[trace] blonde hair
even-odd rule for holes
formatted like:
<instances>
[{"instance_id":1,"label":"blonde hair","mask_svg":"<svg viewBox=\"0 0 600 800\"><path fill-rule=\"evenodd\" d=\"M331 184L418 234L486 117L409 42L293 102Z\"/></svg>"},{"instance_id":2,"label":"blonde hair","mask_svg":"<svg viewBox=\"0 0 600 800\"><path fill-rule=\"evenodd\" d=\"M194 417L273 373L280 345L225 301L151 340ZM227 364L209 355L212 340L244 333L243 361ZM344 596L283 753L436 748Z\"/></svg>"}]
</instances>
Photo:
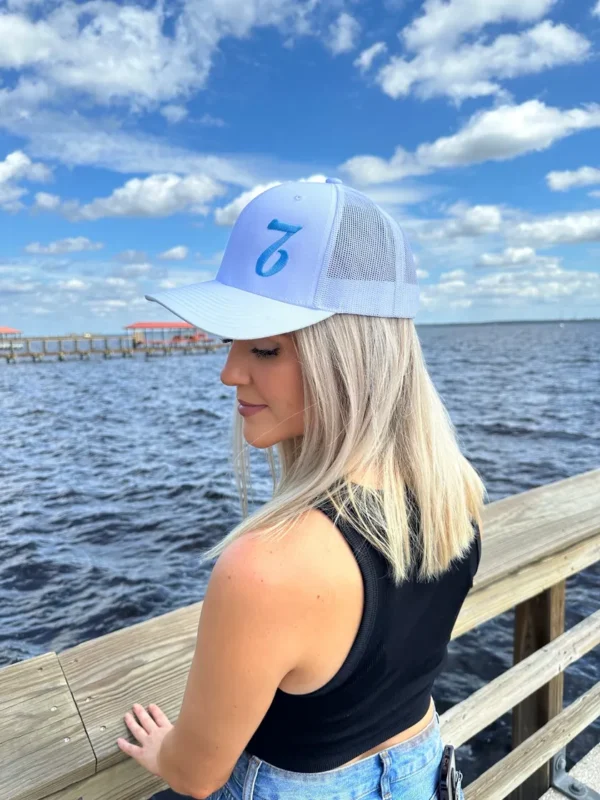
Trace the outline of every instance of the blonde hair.
<instances>
[{"instance_id":1,"label":"blonde hair","mask_svg":"<svg viewBox=\"0 0 600 800\"><path fill-rule=\"evenodd\" d=\"M350 521L389 560L396 586L409 576L420 554L419 581L435 579L448 569L452 560L466 556L474 536L473 520L482 528L481 512L487 492L479 474L460 451L455 428L428 374L414 322L410 319L338 314L290 334L301 365L304 389L304 435L275 444L279 458L279 475L273 447L265 449L274 485L273 498L248 516L248 490L250 486L249 447L243 436L243 421L236 409L233 427L234 473L244 518L226 537L201 555L202 562L217 557L234 540L252 530L268 539L280 539L299 517L324 499L332 502L339 518ZM349 475L365 470L373 471L379 476L378 491L353 482ZM404 489L411 491L418 508L422 537L416 537L409 515L411 511Z\"/></svg>"}]
</instances>

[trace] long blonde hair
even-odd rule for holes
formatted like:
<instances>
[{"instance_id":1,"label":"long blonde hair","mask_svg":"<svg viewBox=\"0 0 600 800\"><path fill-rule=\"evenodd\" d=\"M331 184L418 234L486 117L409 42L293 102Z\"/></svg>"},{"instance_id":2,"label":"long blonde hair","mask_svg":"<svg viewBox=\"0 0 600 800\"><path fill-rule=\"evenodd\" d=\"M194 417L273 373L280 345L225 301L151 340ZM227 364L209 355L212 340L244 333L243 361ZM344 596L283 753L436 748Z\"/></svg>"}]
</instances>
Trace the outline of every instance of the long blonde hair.
<instances>
[{"instance_id":1,"label":"long blonde hair","mask_svg":"<svg viewBox=\"0 0 600 800\"><path fill-rule=\"evenodd\" d=\"M248 491L250 487L249 447L243 436L243 421L236 409L233 427L234 473L244 518L225 538L202 554L201 562L217 557L232 541L252 530L269 539L280 539L299 517L324 499L330 501L341 519L350 520L371 544L382 552L391 565L396 586L413 571L418 553L421 561L417 575L420 581L435 579L448 569L452 560L466 556L474 536L473 520L482 528L481 512L487 493L479 474L461 452L453 424L428 374L414 322L410 319L375 317L351 314L338 314L290 334L302 368L304 391L304 434L265 449L274 486L272 499L248 516ZM348 475L371 469L380 477L378 491L351 481ZM405 489L409 489L417 503L422 537L416 537L410 521ZM276 447L280 469L273 454Z\"/></svg>"}]
</instances>

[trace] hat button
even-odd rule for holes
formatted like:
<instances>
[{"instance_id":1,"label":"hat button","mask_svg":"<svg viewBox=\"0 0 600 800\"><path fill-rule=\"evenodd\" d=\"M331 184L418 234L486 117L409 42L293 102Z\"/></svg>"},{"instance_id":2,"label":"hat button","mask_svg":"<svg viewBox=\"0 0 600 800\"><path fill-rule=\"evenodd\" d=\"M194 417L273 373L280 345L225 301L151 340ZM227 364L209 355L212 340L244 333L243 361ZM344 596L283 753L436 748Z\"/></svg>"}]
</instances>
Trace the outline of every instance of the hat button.
<instances>
[{"instance_id":1,"label":"hat button","mask_svg":"<svg viewBox=\"0 0 600 800\"><path fill-rule=\"evenodd\" d=\"M340 179L336 178L326 178L326 183L337 184L341 184L342 182Z\"/></svg>"}]
</instances>

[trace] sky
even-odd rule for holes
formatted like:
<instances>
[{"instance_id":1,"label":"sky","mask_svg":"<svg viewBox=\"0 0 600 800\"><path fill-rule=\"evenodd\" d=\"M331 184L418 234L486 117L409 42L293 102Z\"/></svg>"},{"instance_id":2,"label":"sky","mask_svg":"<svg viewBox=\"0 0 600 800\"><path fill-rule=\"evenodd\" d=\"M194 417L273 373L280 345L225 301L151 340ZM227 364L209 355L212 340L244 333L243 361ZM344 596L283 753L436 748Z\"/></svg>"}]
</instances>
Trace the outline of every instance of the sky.
<instances>
[{"instance_id":1,"label":"sky","mask_svg":"<svg viewBox=\"0 0 600 800\"><path fill-rule=\"evenodd\" d=\"M118 333L131 322L180 320L144 294L215 278L235 218L254 195L281 181L335 177L370 196L400 222L416 256L420 294L417 324L600 318L600 0L171 0L136 2L104 0L0 0L0 323L32 336L77 333Z\"/></svg>"}]
</instances>

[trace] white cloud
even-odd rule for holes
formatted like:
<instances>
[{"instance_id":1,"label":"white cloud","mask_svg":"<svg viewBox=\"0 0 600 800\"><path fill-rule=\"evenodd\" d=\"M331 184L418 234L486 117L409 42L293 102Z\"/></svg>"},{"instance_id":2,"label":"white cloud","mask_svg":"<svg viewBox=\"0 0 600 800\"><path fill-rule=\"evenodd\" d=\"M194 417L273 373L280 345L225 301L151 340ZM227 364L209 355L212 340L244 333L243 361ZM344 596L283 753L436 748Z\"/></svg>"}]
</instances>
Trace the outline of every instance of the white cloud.
<instances>
[{"instance_id":1,"label":"white cloud","mask_svg":"<svg viewBox=\"0 0 600 800\"><path fill-rule=\"evenodd\" d=\"M519 248L507 248L501 253L494 254L486 253L482 254L478 263L481 266L488 266L492 267L505 266L511 266L523 264L530 264L536 258L536 252L533 248L527 247Z\"/></svg>"},{"instance_id":2,"label":"white cloud","mask_svg":"<svg viewBox=\"0 0 600 800\"><path fill-rule=\"evenodd\" d=\"M535 249L530 247L509 247L500 253L483 253L476 265L482 267L520 267L524 265L551 265L559 263L559 259L555 257L550 257L538 255Z\"/></svg>"},{"instance_id":3,"label":"white cloud","mask_svg":"<svg viewBox=\"0 0 600 800\"><path fill-rule=\"evenodd\" d=\"M450 45L467 33L479 31L487 24L514 21L521 23L531 22L541 18L551 9L557 0L490 0L486 3L479 0L450 0L446 2L439 0L426 0L423 4L423 14L402 31L402 37L407 47L414 50L426 47L437 47Z\"/></svg>"},{"instance_id":4,"label":"white cloud","mask_svg":"<svg viewBox=\"0 0 600 800\"><path fill-rule=\"evenodd\" d=\"M531 100L518 105L501 105L495 108L476 112L461 130L453 135L440 138L433 142L420 145L413 154L398 146L392 158L388 160L374 156L355 156L339 167L359 184L382 183L394 181L410 175L422 175L441 168L448 168L483 162L489 160L507 160L529 152L547 149L555 142L580 130L600 127L600 105L591 104L586 108L577 108L566 110L547 106L539 100Z\"/></svg>"},{"instance_id":5,"label":"white cloud","mask_svg":"<svg viewBox=\"0 0 600 800\"><path fill-rule=\"evenodd\" d=\"M216 127L220 128L226 126L226 122L222 119L214 116L208 113L204 113L198 121L200 124L206 127Z\"/></svg>"},{"instance_id":6,"label":"white cloud","mask_svg":"<svg viewBox=\"0 0 600 800\"><path fill-rule=\"evenodd\" d=\"M417 184L411 185L408 180L396 185L376 185L364 188L363 192L376 203L386 209L389 209L391 214L395 207L422 202L438 192L440 190L434 186L422 184Z\"/></svg>"},{"instance_id":7,"label":"white cloud","mask_svg":"<svg viewBox=\"0 0 600 800\"><path fill-rule=\"evenodd\" d=\"M20 198L29 193L27 189L19 185L20 181L43 182L51 180L52 172L47 166L41 163L34 163L24 152L17 150L7 155L4 161L0 161L0 208L9 211L17 211L25 207Z\"/></svg>"},{"instance_id":8,"label":"white cloud","mask_svg":"<svg viewBox=\"0 0 600 800\"><path fill-rule=\"evenodd\" d=\"M467 272L463 269L457 269L447 272L441 273L440 278L440 282L444 283L452 281L463 280L467 277Z\"/></svg>"},{"instance_id":9,"label":"white cloud","mask_svg":"<svg viewBox=\"0 0 600 800\"><path fill-rule=\"evenodd\" d=\"M435 96L449 96L456 101L493 94L500 95L505 94L497 80L538 73L564 64L580 62L586 58L591 46L585 37L563 24L555 24L547 20L524 32L501 34L492 43L479 42L457 45L449 50L429 46L410 60L396 55L378 72L377 80L385 93L395 99L409 95L412 91L425 100Z\"/></svg>"},{"instance_id":10,"label":"white cloud","mask_svg":"<svg viewBox=\"0 0 600 800\"><path fill-rule=\"evenodd\" d=\"M575 212L564 215L556 215L531 221L524 221L517 223L507 231L507 235L515 239L536 244L542 247L549 247L559 244L600 241L600 209L581 212Z\"/></svg>"},{"instance_id":11,"label":"white cloud","mask_svg":"<svg viewBox=\"0 0 600 800\"><path fill-rule=\"evenodd\" d=\"M192 0L183 0L175 14L160 1L142 6L105 0L101 2L90 2L22 5L0 16L0 67L29 69L51 87L59 97L66 92L83 92L101 104L127 101L135 110L189 96L191 92L203 87L211 67L213 54L222 39L229 36L245 38L254 27L274 25L285 33L302 33L307 31L307 19L315 3L292 0L205 0L200 4Z\"/></svg>"},{"instance_id":12,"label":"white cloud","mask_svg":"<svg viewBox=\"0 0 600 800\"><path fill-rule=\"evenodd\" d=\"M513 310L527 309L527 313L540 309L539 314L544 316L548 313L544 308L550 304L559 304L562 312L574 313L583 308L595 309L600 299L600 273L585 270L565 269L558 258L541 260L539 256L533 262L518 269L501 269L483 275L479 272L467 273L462 270L444 273L438 283L425 285L420 289L424 311L437 309L500 306L504 311L503 318L514 317Z\"/></svg>"},{"instance_id":13,"label":"white cloud","mask_svg":"<svg viewBox=\"0 0 600 800\"><path fill-rule=\"evenodd\" d=\"M161 279L156 286L161 289L170 289L201 282L206 280L210 280L214 278L214 274L204 270L169 269L169 278Z\"/></svg>"},{"instance_id":14,"label":"white cloud","mask_svg":"<svg viewBox=\"0 0 600 800\"><path fill-rule=\"evenodd\" d=\"M43 192L38 192L35 196L35 209L43 211L53 211L59 209L61 202L59 196Z\"/></svg>"},{"instance_id":15,"label":"white cloud","mask_svg":"<svg viewBox=\"0 0 600 800\"><path fill-rule=\"evenodd\" d=\"M57 205L55 196L49 201L47 196L43 198L43 203L37 202L36 206L40 209L58 211L73 221L92 220L108 217L164 217L177 213L208 214L208 203L225 192L224 188L205 175L193 175L182 177L172 174L156 174L143 179L135 178L128 181L107 197L97 198L85 205L80 205L78 201L62 201Z\"/></svg>"},{"instance_id":16,"label":"white cloud","mask_svg":"<svg viewBox=\"0 0 600 800\"><path fill-rule=\"evenodd\" d=\"M377 42L370 47L362 51L358 57L354 60L354 66L358 67L363 73L369 70L375 58L387 51L387 45L383 42Z\"/></svg>"},{"instance_id":17,"label":"white cloud","mask_svg":"<svg viewBox=\"0 0 600 800\"><path fill-rule=\"evenodd\" d=\"M598 0L597 4L595 6L592 11L592 14L596 16L600 17L600 0Z\"/></svg>"},{"instance_id":18,"label":"white cloud","mask_svg":"<svg viewBox=\"0 0 600 800\"><path fill-rule=\"evenodd\" d=\"M241 212L250 201L263 192L282 183L278 181L256 186L241 194L224 207L215 209L215 221L217 225L226 226L233 225ZM325 176L319 175L314 175L306 179L300 179L301 181L314 182L325 182Z\"/></svg>"},{"instance_id":19,"label":"white cloud","mask_svg":"<svg viewBox=\"0 0 600 800\"><path fill-rule=\"evenodd\" d=\"M58 285L60 289L70 291L76 291L80 292L85 291L89 288L89 284L88 284L81 280L76 278L74 278L64 281L60 281Z\"/></svg>"},{"instance_id":20,"label":"white cloud","mask_svg":"<svg viewBox=\"0 0 600 800\"><path fill-rule=\"evenodd\" d=\"M167 121L172 124L176 124L184 119L188 116L188 111L184 106L175 104L167 104L160 109L160 113L164 116Z\"/></svg>"},{"instance_id":21,"label":"white cloud","mask_svg":"<svg viewBox=\"0 0 600 800\"><path fill-rule=\"evenodd\" d=\"M188 255L188 247L181 245L180 246L176 246L168 250L161 253L158 257L163 260L170 260L177 261L186 259Z\"/></svg>"},{"instance_id":22,"label":"white cloud","mask_svg":"<svg viewBox=\"0 0 600 800\"><path fill-rule=\"evenodd\" d=\"M356 45L357 40L360 33L361 27L358 21L348 13L342 11L339 15L336 21L329 26L329 37L326 43L331 52L336 55L352 50Z\"/></svg>"},{"instance_id":23,"label":"white cloud","mask_svg":"<svg viewBox=\"0 0 600 800\"><path fill-rule=\"evenodd\" d=\"M119 269L120 273L128 277L138 277L145 276L152 271L152 265L148 263L131 263L124 265Z\"/></svg>"},{"instance_id":24,"label":"white cloud","mask_svg":"<svg viewBox=\"0 0 600 800\"><path fill-rule=\"evenodd\" d=\"M600 169L588 166L584 166L574 171L553 171L547 174L546 178L549 188L555 191L564 191L576 187L586 186L600 183Z\"/></svg>"},{"instance_id":25,"label":"white cloud","mask_svg":"<svg viewBox=\"0 0 600 800\"><path fill-rule=\"evenodd\" d=\"M103 248L105 244L98 242L93 242L85 237L71 237L52 242L47 245L43 245L38 242L31 243L25 247L25 252L36 254L53 254L51 255L87 251L96 251Z\"/></svg>"},{"instance_id":26,"label":"white cloud","mask_svg":"<svg viewBox=\"0 0 600 800\"><path fill-rule=\"evenodd\" d=\"M465 237L479 236L498 232L502 223L502 214L499 208L493 205L479 205L465 208L458 205L451 208L456 218L448 223L446 229L446 236L453 237Z\"/></svg>"}]
</instances>

